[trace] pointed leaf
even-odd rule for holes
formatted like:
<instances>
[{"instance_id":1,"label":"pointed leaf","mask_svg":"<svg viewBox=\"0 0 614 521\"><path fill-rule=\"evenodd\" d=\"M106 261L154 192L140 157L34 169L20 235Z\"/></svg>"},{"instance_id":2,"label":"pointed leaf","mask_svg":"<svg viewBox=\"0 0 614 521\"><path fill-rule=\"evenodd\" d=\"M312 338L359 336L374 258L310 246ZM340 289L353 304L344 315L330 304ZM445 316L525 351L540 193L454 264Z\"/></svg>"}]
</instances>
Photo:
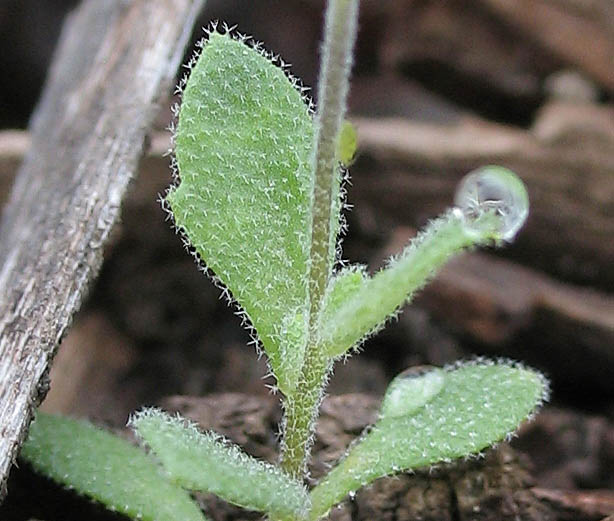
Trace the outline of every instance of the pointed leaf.
<instances>
[{"instance_id":1,"label":"pointed leaf","mask_svg":"<svg viewBox=\"0 0 614 521\"><path fill-rule=\"evenodd\" d=\"M327 289L323 312L324 322L330 321L336 312L344 305L353 299L368 281L368 276L361 266L350 266L337 273L331 280Z\"/></svg>"},{"instance_id":2,"label":"pointed leaf","mask_svg":"<svg viewBox=\"0 0 614 521\"><path fill-rule=\"evenodd\" d=\"M183 95L177 130L175 151L180 178L180 185L172 189L167 198L178 226L185 234L200 256L243 308L256 329L282 390L287 391L294 387L301 367L306 335L295 330L288 332L285 325L303 323L296 316L307 316L309 306L307 289L311 218L310 213L313 179L311 160L313 137L313 125L308 106L294 84L264 54L229 36L213 32L192 70Z\"/></svg>"},{"instance_id":3,"label":"pointed leaf","mask_svg":"<svg viewBox=\"0 0 614 521\"><path fill-rule=\"evenodd\" d=\"M273 465L256 459L246 454L237 446L211 432L201 433L195 425L177 417L172 417L158 410L149 409L137 414L130 422L140 437L149 445L173 480L187 489L211 492L229 502L242 507L267 513L282 519L298 519L305 515L309 507L309 498L305 487Z\"/></svg>"},{"instance_id":4,"label":"pointed leaf","mask_svg":"<svg viewBox=\"0 0 614 521\"><path fill-rule=\"evenodd\" d=\"M345 292L342 304L324 312L319 342L324 352L333 358L342 355L360 342L368 335L380 329L386 321L398 311L400 307L410 300L415 292L422 288L451 257L475 245L491 243L496 237L491 226L481 225L479 234L466 229L464 217L460 212L452 210L434 221L410 243L400 255L390 261L388 265L370 278L364 277L362 283L356 285L356 291ZM495 220L489 215L482 217L481 222Z\"/></svg>"},{"instance_id":5,"label":"pointed leaf","mask_svg":"<svg viewBox=\"0 0 614 521\"><path fill-rule=\"evenodd\" d=\"M378 478L405 470L414 469L474 454L504 439L516 430L521 422L529 417L547 396L548 386L544 377L539 373L510 364L478 361L446 369L443 388L417 409L411 406L408 413L399 415L383 410L380 420L349 451L345 457L311 492L312 508L310 518L315 520L324 515L349 493L357 490Z\"/></svg>"},{"instance_id":6,"label":"pointed leaf","mask_svg":"<svg viewBox=\"0 0 614 521\"><path fill-rule=\"evenodd\" d=\"M30 428L29 437L22 448L21 457L32 465L35 470L67 486L104 504L110 509L143 521L205 521L205 517L186 491L169 481L161 473L157 464L141 450L122 439L98 428L87 422L39 413Z\"/></svg>"}]
</instances>

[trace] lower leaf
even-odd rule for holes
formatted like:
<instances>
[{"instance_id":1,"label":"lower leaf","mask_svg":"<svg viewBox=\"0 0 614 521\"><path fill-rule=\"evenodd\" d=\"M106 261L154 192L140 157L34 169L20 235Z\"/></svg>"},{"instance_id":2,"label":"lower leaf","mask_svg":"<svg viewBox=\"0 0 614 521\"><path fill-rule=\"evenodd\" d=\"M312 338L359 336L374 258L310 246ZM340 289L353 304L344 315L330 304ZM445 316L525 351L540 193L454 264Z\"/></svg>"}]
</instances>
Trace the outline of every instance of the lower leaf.
<instances>
[{"instance_id":1,"label":"lower leaf","mask_svg":"<svg viewBox=\"0 0 614 521\"><path fill-rule=\"evenodd\" d=\"M476 361L446 368L441 380L435 371L406 385L393 380L393 392L387 394L380 418L361 440L351 448L344 458L311 492L312 508L309 519L318 520L347 495L381 477L403 471L427 466L478 453L511 435L548 396L548 381L538 372L505 362ZM405 389L413 394L417 392L424 396L405 410L399 404L404 397L398 395ZM417 388L421 383L426 387L422 390ZM438 377L434 388L433 376ZM413 396L405 396L410 403Z\"/></svg>"},{"instance_id":2,"label":"lower leaf","mask_svg":"<svg viewBox=\"0 0 614 521\"><path fill-rule=\"evenodd\" d=\"M157 464L141 450L128 442L89 423L58 416L38 413L30 428L29 438L22 448L21 458L31 464L35 470L67 486L104 504L110 509L142 521L207 521L200 509L185 490L167 480L161 473Z\"/></svg>"},{"instance_id":3,"label":"lower leaf","mask_svg":"<svg viewBox=\"0 0 614 521\"><path fill-rule=\"evenodd\" d=\"M305 487L273 465L256 459L246 454L238 447L212 432L200 432L195 425L178 417L174 417L155 409L148 409L139 413L131 420L131 424L137 433L149 446L162 463L171 478L177 483L189 489L214 493L226 501L248 509L265 512L276 519L303 519L309 510L309 498Z\"/></svg>"}]
</instances>

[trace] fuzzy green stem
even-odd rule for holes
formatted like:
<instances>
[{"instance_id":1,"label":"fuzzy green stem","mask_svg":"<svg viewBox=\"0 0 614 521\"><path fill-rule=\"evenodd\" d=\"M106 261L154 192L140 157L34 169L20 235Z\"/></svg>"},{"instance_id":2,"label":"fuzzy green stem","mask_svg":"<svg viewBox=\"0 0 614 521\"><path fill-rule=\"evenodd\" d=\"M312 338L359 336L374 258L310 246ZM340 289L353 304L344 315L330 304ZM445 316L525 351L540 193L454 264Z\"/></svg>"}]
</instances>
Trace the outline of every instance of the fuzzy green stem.
<instances>
[{"instance_id":1,"label":"fuzzy green stem","mask_svg":"<svg viewBox=\"0 0 614 521\"><path fill-rule=\"evenodd\" d=\"M352 55L357 28L358 0L331 0L328 5L325 24L325 37L322 49L322 61L318 93L318 109L316 117L316 141L314 153L315 183L312 216L312 231L310 285L311 311L311 326L315 324L321 305L323 296L332 272L335 253L336 233L339 217L335 210L337 203L334 199L339 191L334 188L340 183L337 153L337 144L342 124L346 111Z\"/></svg>"},{"instance_id":2,"label":"fuzzy green stem","mask_svg":"<svg viewBox=\"0 0 614 521\"><path fill-rule=\"evenodd\" d=\"M282 469L295 478L301 480L307 475L307 458L313 443L313 432L323 394L323 389L332 363L330 358L322 355L314 349L309 351L310 356L305 362L303 374L303 378L294 393L284 400L284 418L283 425L284 439L282 445Z\"/></svg>"},{"instance_id":3,"label":"fuzzy green stem","mask_svg":"<svg viewBox=\"0 0 614 521\"><path fill-rule=\"evenodd\" d=\"M330 359L322 354L316 342L319 317L325 291L332 273L335 255L336 235L339 217L337 195L340 181L337 153L337 144L346 109L353 48L357 32L358 0L330 0L326 12L325 29L318 94L318 110L316 116L316 135L314 153L315 180L312 213L312 229L309 284L310 295L309 340L298 387L292 394L285 399L281 466L289 474L299 479L305 478L307 470L306 464L311 446L315 424L326 378L331 366Z\"/></svg>"}]
</instances>

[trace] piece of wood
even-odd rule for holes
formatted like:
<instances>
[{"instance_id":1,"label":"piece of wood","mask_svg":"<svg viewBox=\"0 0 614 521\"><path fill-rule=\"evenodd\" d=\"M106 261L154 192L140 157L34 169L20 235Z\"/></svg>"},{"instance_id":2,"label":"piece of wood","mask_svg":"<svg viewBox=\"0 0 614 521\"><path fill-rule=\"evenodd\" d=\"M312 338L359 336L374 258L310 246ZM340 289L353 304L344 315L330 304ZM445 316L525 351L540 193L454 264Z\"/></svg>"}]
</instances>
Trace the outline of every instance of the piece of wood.
<instances>
[{"instance_id":1,"label":"piece of wood","mask_svg":"<svg viewBox=\"0 0 614 521\"><path fill-rule=\"evenodd\" d=\"M614 512L614 492L610 490L564 490L550 489L534 487L532 490L533 494L543 502L548 504L556 511L558 515L557 519L564 521L575 521L579 519L598 520L605 516Z\"/></svg>"},{"instance_id":2,"label":"piece of wood","mask_svg":"<svg viewBox=\"0 0 614 521\"><path fill-rule=\"evenodd\" d=\"M119 214L121 202L137 167L147 133L157 111L158 102L167 96L203 0L88 0L71 16L64 29L46 88L31 123L31 146L17 176L10 199L4 210L0 234L0 498L4 495L7 475L27 430L33 409L45 395L49 365L57 347L101 263L102 249Z\"/></svg>"},{"instance_id":3,"label":"piece of wood","mask_svg":"<svg viewBox=\"0 0 614 521\"><path fill-rule=\"evenodd\" d=\"M609 370L614 370L614 351L611 347L614 343L614 296L569 284L563 284L542 273L484 253L472 252L451 260L418 298L420 303L427 305L439 318L452 320L458 329L487 345L504 345L527 328L537 328L533 322L549 314L552 320L550 327L566 325L565 330L570 330L574 324L581 329L583 333L566 331L568 338L551 337L561 349L588 349L577 356L601 355L600 364L609 361ZM614 393L614 382L608 383ZM584 343L579 337L584 334ZM463 304L459 310L458 301Z\"/></svg>"},{"instance_id":4,"label":"piece of wood","mask_svg":"<svg viewBox=\"0 0 614 521\"><path fill-rule=\"evenodd\" d=\"M501 117L506 113L513 113L512 117L524 120L541 97L541 79L554 70L557 59L545 52L528 39L519 38L517 30L509 28L503 21L494 16L478 2L468 2L464 0L433 0L405 1L385 2L388 7L387 18L381 23L386 27L378 53L384 67L402 72L406 77L416 79L434 91L490 117Z\"/></svg>"},{"instance_id":5,"label":"piece of wood","mask_svg":"<svg viewBox=\"0 0 614 521\"><path fill-rule=\"evenodd\" d=\"M355 217L369 209L381 220L388 214L395 230L378 256L383 259L401 250L414 234L413 230L398 223L423 223L451 203L455 184L465 172L481 164L500 162L508 166L516 165L518 171L528 182L532 200L532 216L520 236L522 259L527 265L546 267L553 260L573 263L574 258L595 253L591 261L603 269L591 280L595 286L612 287L612 274L608 261L613 242L599 239L606 231L591 232L591 216L600 215L603 228L614 234L614 215L609 209L614 197L609 187L607 166L612 160L604 152L614 141L612 110L602 106L550 103L544 107L532 133L466 119L457 125L423 124L401 120L358 120L362 154L376 160L376 164L361 161L352 169L355 179L348 198L357 208L348 215ZM545 370L569 394L590 389L607 397L614 393L614 383L608 376L614 369L614 353L610 347L614 340L614 298L603 291L592 291L562 282L533 269L528 269L510 261L479 254L457 259L418 295L417 303L483 351L530 361ZM163 157L169 146L169 132L159 132L152 135L149 153L143 163L137 187L125 203L130 213L140 215L164 190L169 181L168 158ZM561 208L574 202L585 210L569 216L561 215ZM587 184L594 187L588 195L584 189L573 188ZM515 254L518 244L500 251ZM370 259L370 269L378 267L377 259ZM564 270L550 267L549 271L564 274ZM564 152L568 146L575 154Z\"/></svg>"},{"instance_id":6,"label":"piece of wood","mask_svg":"<svg viewBox=\"0 0 614 521\"><path fill-rule=\"evenodd\" d=\"M452 124L419 123L405 119L356 119L359 136L359 160L351 169L353 183L348 192L349 201L357 208L354 215L376 210L377 217L389 217L390 222L418 227L451 204L456 183L469 171L485 164L500 164L516 171L527 184L531 200L531 214L513 247L505 249L506 254L563 279L594 286L610 291L614 290L614 241L614 186L611 182L614 162L611 152L614 146L614 107L610 105L570 104L554 102L544 105L534 126L528 131L464 116ZM168 163L162 156L170 146L168 132L153 135L149 161L153 164ZM148 167L147 174L157 186L154 194L167 184L167 168L163 166L153 170ZM157 179L159 172L164 172L164 180ZM0 171L0 185L4 181Z\"/></svg>"},{"instance_id":7,"label":"piece of wood","mask_svg":"<svg viewBox=\"0 0 614 521\"><path fill-rule=\"evenodd\" d=\"M528 39L539 42L549 51L565 60L568 64L584 71L610 91L614 91L614 7L611 0L594 0L587 2L573 2L569 0L479 0L482 4L488 7L496 15L520 30L519 39L524 34Z\"/></svg>"}]
</instances>

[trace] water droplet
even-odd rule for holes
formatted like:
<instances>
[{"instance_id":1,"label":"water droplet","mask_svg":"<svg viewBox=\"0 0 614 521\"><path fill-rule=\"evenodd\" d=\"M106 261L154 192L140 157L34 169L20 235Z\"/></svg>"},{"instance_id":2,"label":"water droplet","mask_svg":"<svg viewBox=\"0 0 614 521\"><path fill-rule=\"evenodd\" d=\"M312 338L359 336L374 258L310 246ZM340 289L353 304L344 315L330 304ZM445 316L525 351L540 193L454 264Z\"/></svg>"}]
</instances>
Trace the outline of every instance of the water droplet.
<instances>
[{"instance_id":1,"label":"water droplet","mask_svg":"<svg viewBox=\"0 0 614 521\"><path fill-rule=\"evenodd\" d=\"M527 192L524 184L516 174L506 168L495 166L487 166L473 171L462 179L455 194L455 205L461 211L467 231L482 235L494 226L500 239L511 241L515 236L526 220L529 212L529 201ZM497 217L495 224L487 216L493 216Z\"/></svg>"},{"instance_id":2,"label":"water droplet","mask_svg":"<svg viewBox=\"0 0 614 521\"><path fill-rule=\"evenodd\" d=\"M419 366L400 373L390 384L383 401L380 413L380 418L405 416L411 414L425 405L435 397L443 389L445 382L445 370L430 366Z\"/></svg>"}]
</instances>

